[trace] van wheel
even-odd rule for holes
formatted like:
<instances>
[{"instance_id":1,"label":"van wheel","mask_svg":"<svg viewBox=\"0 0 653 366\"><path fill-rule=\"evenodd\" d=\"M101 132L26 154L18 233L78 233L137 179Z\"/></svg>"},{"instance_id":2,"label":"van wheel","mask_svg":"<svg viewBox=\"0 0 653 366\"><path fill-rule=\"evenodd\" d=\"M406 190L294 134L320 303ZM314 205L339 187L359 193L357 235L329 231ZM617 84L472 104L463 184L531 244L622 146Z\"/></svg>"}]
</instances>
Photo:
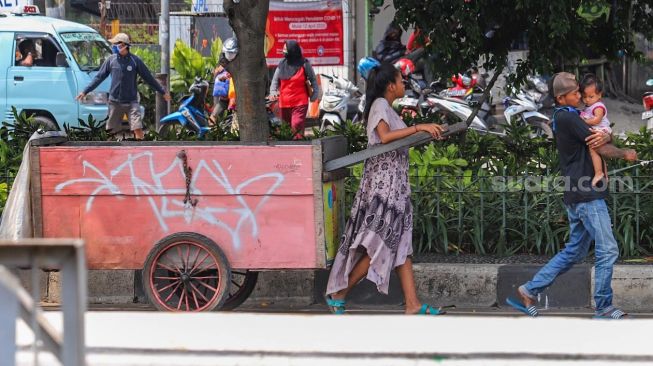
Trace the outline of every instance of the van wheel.
<instances>
[{"instance_id":1,"label":"van wheel","mask_svg":"<svg viewBox=\"0 0 653 366\"><path fill-rule=\"evenodd\" d=\"M51 119L47 117L43 116L35 116L34 119L35 124L47 131L55 131L59 130L58 125Z\"/></svg>"}]
</instances>

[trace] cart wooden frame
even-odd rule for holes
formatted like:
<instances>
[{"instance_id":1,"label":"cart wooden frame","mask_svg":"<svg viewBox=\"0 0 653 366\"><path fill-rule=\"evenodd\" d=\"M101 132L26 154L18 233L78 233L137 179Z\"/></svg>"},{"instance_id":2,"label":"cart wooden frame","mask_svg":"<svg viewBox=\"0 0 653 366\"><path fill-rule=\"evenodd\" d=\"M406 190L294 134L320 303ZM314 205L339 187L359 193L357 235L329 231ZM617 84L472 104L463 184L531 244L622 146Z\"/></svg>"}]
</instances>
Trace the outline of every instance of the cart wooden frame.
<instances>
[{"instance_id":1,"label":"cart wooden frame","mask_svg":"<svg viewBox=\"0 0 653 366\"><path fill-rule=\"evenodd\" d=\"M216 309L232 309L244 302L254 288L258 271L298 269L325 269L333 259L344 222L344 179L348 172L342 168L325 173L323 163L347 155L347 142L341 136L310 141L273 144L250 144L210 142L89 142L34 141L31 148L31 197L34 237L81 237L86 241L88 269L142 270L144 290L155 308L167 311L204 311Z\"/></svg>"}]
</instances>

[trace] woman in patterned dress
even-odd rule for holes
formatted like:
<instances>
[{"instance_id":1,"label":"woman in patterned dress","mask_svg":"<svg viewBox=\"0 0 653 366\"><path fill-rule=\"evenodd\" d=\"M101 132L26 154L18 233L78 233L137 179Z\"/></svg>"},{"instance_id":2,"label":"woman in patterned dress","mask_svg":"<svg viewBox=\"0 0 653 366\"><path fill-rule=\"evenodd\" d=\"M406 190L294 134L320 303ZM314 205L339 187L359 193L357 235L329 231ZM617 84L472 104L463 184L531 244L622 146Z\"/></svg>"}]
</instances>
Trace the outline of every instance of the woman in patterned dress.
<instances>
[{"instance_id":1,"label":"woman in patterned dress","mask_svg":"<svg viewBox=\"0 0 653 366\"><path fill-rule=\"evenodd\" d=\"M385 153L366 160L362 179L329 278L326 295L327 303L333 313L344 314L346 294L364 277L375 283L379 292L387 294L391 271L396 268L405 298L405 314L441 314L439 310L421 302L417 296L412 266L412 209L408 171L409 166L408 147ZM403 97L405 89L400 72L387 62L371 70L367 81L366 96L366 107L363 115L367 126L368 146L383 144L409 136L420 131L426 131L438 139L444 129L436 124L423 124L407 127L391 106L395 99Z\"/></svg>"}]
</instances>

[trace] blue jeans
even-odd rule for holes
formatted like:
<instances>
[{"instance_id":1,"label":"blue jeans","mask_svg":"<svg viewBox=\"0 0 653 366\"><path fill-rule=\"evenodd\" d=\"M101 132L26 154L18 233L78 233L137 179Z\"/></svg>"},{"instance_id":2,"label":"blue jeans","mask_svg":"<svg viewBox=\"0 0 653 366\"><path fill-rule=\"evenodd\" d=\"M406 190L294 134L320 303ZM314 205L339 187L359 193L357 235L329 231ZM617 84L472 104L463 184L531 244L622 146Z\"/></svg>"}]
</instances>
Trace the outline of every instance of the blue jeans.
<instances>
[{"instance_id":1,"label":"blue jeans","mask_svg":"<svg viewBox=\"0 0 653 366\"><path fill-rule=\"evenodd\" d=\"M570 232L569 241L563 250L556 255L542 268L538 272L531 281L527 282L523 287L533 299L552 284L556 277L570 269L574 264L580 262L587 256L591 242L595 241L595 285L594 296L597 313L602 313L612 307L612 297L613 293L611 285L613 266L618 257L618 247L612 231L610 218L605 200L600 199L588 202L567 205L567 209L570 226Z\"/></svg>"}]
</instances>

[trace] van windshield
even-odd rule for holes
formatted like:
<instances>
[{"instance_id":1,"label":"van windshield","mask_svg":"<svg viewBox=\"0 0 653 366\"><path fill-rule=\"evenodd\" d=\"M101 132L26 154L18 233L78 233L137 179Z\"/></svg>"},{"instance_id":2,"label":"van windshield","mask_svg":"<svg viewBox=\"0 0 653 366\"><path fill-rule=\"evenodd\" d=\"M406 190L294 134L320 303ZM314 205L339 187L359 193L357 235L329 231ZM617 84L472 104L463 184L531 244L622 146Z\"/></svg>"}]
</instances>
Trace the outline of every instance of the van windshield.
<instances>
[{"instance_id":1,"label":"van windshield","mask_svg":"<svg viewBox=\"0 0 653 366\"><path fill-rule=\"evenodd\" d=\"M61 36L81 70L86 71L97 71L103 63L111 54L111 50L109 44L102 36L97 33L87 32L81 32L77 33L62 33Z\"/></svg>"}]
</instances>

